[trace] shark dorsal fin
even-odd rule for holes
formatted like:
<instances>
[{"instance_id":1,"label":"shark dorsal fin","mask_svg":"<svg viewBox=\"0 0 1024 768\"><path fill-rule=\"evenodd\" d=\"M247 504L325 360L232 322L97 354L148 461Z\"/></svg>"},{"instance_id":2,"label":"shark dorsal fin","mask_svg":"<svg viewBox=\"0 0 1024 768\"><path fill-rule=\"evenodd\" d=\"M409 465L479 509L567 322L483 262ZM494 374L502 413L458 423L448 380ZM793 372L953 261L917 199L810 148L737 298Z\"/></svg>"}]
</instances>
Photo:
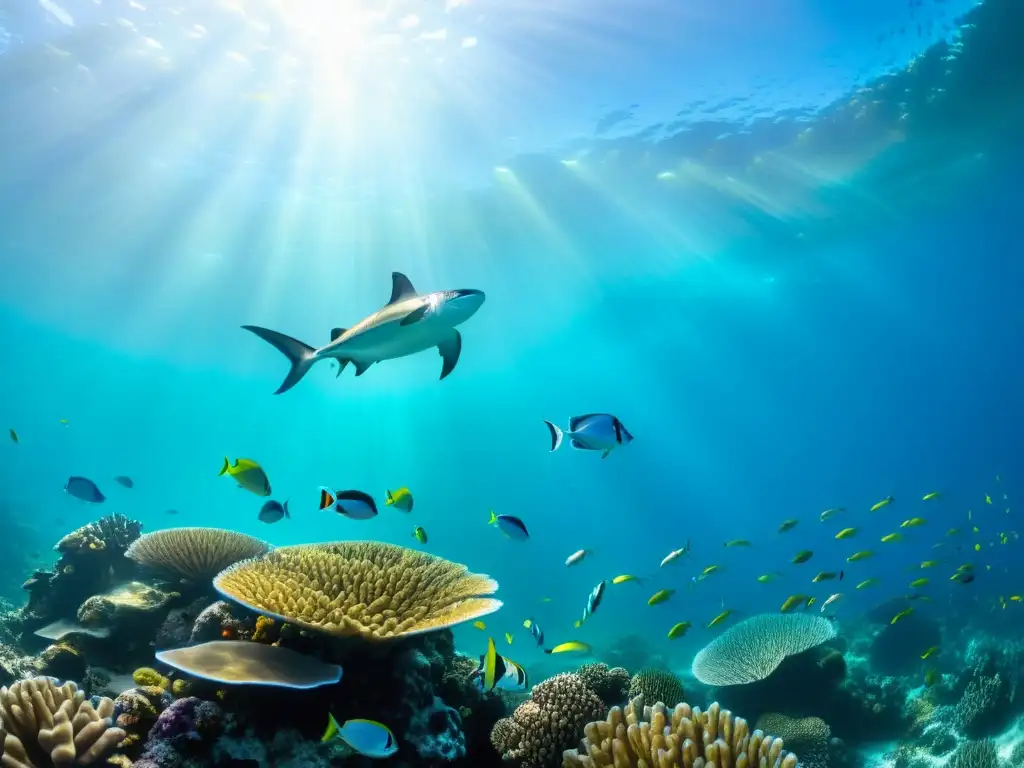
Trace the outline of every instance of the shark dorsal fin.
<instances>
[{"instance_id":1,"label":"shark dorsal fin","mask_svg":"<svg viewBox=\"0 0 1024 768\"><path fill-rule=\"evenodd\" d=\"M393 285L391 297L388 303L393 304L406 299L414 297L418 295L416 290L409 279L402 273L397 271L392 273Z\"/></svg>"},{"instance_id":2,"label":"shark dorsal fin","mask_svg":"<svg viewBox=\"0 0 1024 768\"><path fill-rule=\"evenodd\" d=\"M332 328L330 333L330 337L332 342L342 335L348 329L340 328Z\"/></svg>"}]
</instances>

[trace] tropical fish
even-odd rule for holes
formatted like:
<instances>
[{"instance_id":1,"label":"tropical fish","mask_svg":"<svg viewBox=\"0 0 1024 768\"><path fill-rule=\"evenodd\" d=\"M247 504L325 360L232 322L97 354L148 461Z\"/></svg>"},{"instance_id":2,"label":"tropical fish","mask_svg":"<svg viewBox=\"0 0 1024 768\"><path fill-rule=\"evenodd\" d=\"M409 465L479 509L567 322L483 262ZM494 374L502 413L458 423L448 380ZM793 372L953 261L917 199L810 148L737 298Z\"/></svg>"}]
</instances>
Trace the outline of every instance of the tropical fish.
<instances>
[{"instance_id":1,"label":"tropical fish","mask_svg":"<svg viewBox=\"0 0 1024 768\"><path fill-rule=\"evenodd\" d=\"M606 587L606 582L603 580L594 587L589 595L585 609L584 614L577 627L585 621L594 613L601 603Z\"/></svg>"},{"instance_id":2,"label":"tropical fish","mask_svg":"<svg viewBox=\"0 0 1024 768\"><path fill-rule=\"evenodd\" d=\"M825 600L820 609L820 613L824 613L827 608L832 605L838 601L843 597L843 593L834 593Z\"/></svg>"},{"instance_id":3,"label":"tropical fish","mask_svg":"<svg viewBox=\"0 0 1024 768\"><path fill-rule=\"evenodd\" d=\"M631 574L623 574L615 577L611 580L612 585L617 585L629 582L634 582L638 584L643 583L641 578Z\"/></svg>"},{"instance_id":4,"label":"tropical fish","mask_svg":"<svg viewBox=\"0 0 1024 768\"><path fill-rule=\"evenodd\" d=\"M912 581L909 585L912 588L920 588L926 586L929 582L929 578L920 578Z\"/></svg>"},{"instance_id":5,"label":"tropical fish","mask_svg":"<svg viewBox=\"0 0 1024 768\"><path fill-rule=\"evenodd\" d=\"M565 566L570 567L583 561L586 556L592 554L592 550L582 549L574 552L565 560Z\"/></svg>"},{"instance_id":6,"label":"tropical fish","mask_svg":"<svg viewBox=\"0 0 1024 768\"><path fill-rule=\"evenodd\" d=\"M673 589L661 589L649 598L648 603L649 606L653 606L665 602L674 594L675 590Z\"/></svg>"},{"instance_id":7,"label":"tropical fish","mask_svg":"<svg viewBox=\"0 0 1024 768\"><path fill-rule=\"evenodd\" d=\"M263 504L259 513L258 518L261 522L270 524L278 522L283 518L290 518L290 514L288 508L288 500L283 504L274 500L269 500Z\"/></svg>"},{"instance_id":8,"label":"tropical fish","mask_svg":"<svg viewBox=\"0 0 1024 768\"><path fill-rule=\"evenodd\" d=\"M720 566L714 564L706 567L702 572L700 576L703 578L707 577L720 570Z\"/></svg>"},{"instance_id":9,"label":"tropical fish","mask_svg":"<svg viewBox=\"0 0 1024 768\"><path fill-rule=\"evenodd\" d=\"M946 536L953 536L961 534L961 529L955 527L947 530Z\"/></svg>"},{"instance_id":10,"label":"tropical fish","mask_svg":"<svg viewBox=\"0 0 1024 768\"><path fill-rule=\"evenodd\" d=\"M602 459L607 457L615 448L630 444L634 438L616 416L605 413L594 413L570 417L568 429L563 430L550 421L544 420L550 432L552 452L558 449L562 443L564 436L568 436L572 447L581 450L602 451Z\"/></svg>"},{"instance_id":11,"label":"tropical fish","mask_svg":"<svg viewBox=\"0 0 1024 768\"><path fill-rule=\"evenodd\" d=\"M93 481L83 477L70 476L63 490L70 495L83 501L94 503L102 503L106 498Z\"/></svg>"},{"instance_id":12,"label":"tropical fish","mask_svg":"<svg viewBox=\"0 0 1024 768\"><path fill-rule=\"evenodd\" d=\"M486 630L486 623L480 620L472 622L472 626L477 629L482 631Z\"/></svg>"},{"instance_id":13,"label":"tropical fish","mask_svg":"<svg viewBox=\"0 0 1024 768\"><path fill-rule=\"evenodd\" d=\"M864 580L857 585L856 588L857 590L873 586L879 583L879 579L873 577Z\"/></svg>"},{"instance_id":14,"label":"tropical fish","mask_svg":"<svg viewBox=\"0 0 1024 768\"><path fill-rule=\"evenodd\" d=\"M532 619L526 619L523 623L524 628L528 629L538 645L543 645L544 639L544 634L540 626Z\"/></svg>"},{"instance_id":15,"label":"tropical fish","mask_svg":"<svg viewBox=\"0 0 1024 768\"><path fill-rule=\"evenodd\" d=\"M837 507L835 508L830 508L823 511L819 516L821 521L823 522L827 520L837 514L845 511L845 508L841 507Z\"/></svg>"},{"instance_id":16,"label":"tropical fish","mask_svg":"<svg viewBox=\"0 0 1024 768\"><path fill-rule=\"evenodd\" d=\"M398 750L396 739L388 727L376 721L363 719L350 719L340 727L332 715L328 714L329 722L320 742L327 742L339 738L355 751L369 758L384 759L394 755Z\"/></svg>"},{"instance_id":17,"label":"tropical fish","mask_svg":"<svg viewBox=\"0 0 1024 768\"><path fill-rule=\"evenodd\" d=\"M917 527L925 524L927 519L920 517L913 517L902 522L900 527L903 528Z\"/></svg>"},{"instance_id":18,"label":"tropical fish","mask_svg":"<svg viewBox=\"0 0 1024 768\"><path fill-rule=\"evenodd\" d=\"M395 491L387 490L385 502L386 506L392 506L396 509L407 513L412 511L414 502L413 496L407 487L402 487Z\"/></svg>"},{"instance_id":19,"label":"tropical fish","mask_svg":"<svg viewBox=\"0 0 1024 768\"><path fill-rule=\"evenodd\" d=\"M484 302L485 296L482 291L470 289L451 290L419 295L405 274L392 272L392 297L384 307L365 318L349 329L335 328L331 331L331 342L318 350L296 339L266 328L250 325L241 326L272 345L288 358L291 368L275 394L281 394L296 385L318 360L333 359L338 361L338 376L350 361L359 377L375 362L401 358L436 346L443 360L441 379L447 377L455 368L461 352L462 338L456 327L474 315Z\"/></svg>"},{"instance_id":20,"label":"tropical fish","mask_svg":"<svg viewBox=\"0 0 1024 768\"><path fill-rule=\"evenodd\" d=\"M63 419L59 419L59 423L64 426L68 426L70 422L66 419L62 418Z\"/></svg>"},{"instance_id":21,"label":"tropical fish","mask_svg":"<svg viewBox=\"0 0 1024 768\"><path fill-rule=\"evenodd\" d=\"M424 544L428 544L428 536L426 530L421 526L417 526L413 529L412 536L416 538L419 543Z\"/></svg>"},{"instance_id":22,"label":"tropical fish","mask_svg":"<svg viewBox=\"0 0 1024 768\"><path fill-rule=\"evenodd\" d=\"M365 520L370 519L378 515L377 507L372 497L362 491L354 490L337 491L333 495L327 488L321 487L319 508L323 510L328 508L350 519L357 520Z\"/></svg>"},{"instance_id":23,"label":"tropical fish","mask_svg":"<svg viewBox=\"0 0 1024 768\"><path fill-rule=\"evenodd\" d=\"M793 557L791 562L795 564L800 564L805 563L810 560L814 553L810 550L802 550Z\"/></svg>"},{"instance_id":24,"label":"tropical fish","mask_svg":"<svg viewBox=\"0 0 1024 768\"><path fill-rule=\"evenodd\" d=\"M972 573L963 571L958 571L949 578L952 580L962 584L968 584L974 581L975 577Z\"/></svg>"},{"instance_id":25,"label":"tropical fish","mask_svg":"<svg viewBox=\"0 0 1024 768\"><path fill-rule=\"evenodd\" d=\"M800 522L796 519L786 519L780 526L778 530L779 533L785 532L791 530Z\"/></svg>"},{"instance_id":26,"label":"tropical fish","mask_svg":"<svg viewBox=\"0 0 1024 768\"><path fill-rule=\"evenodd\" d=\"M528 690L528 677L524 667L497 653L493 639L489 638L487 652L480 657L480 663L478 668L471 676L476 684L485 692L494 690L523 691Z\"/></svg>"},{"instance_id":27,"label":"tropical fish","mask_svg":"<svg viewBox=\"0 0 1024 768\"><path fill-rule=\"evenodd\" d=\"M505 636L505 637L507 644L511 645L513 642L514 638L512 634L506 631Z\"/></svg>"},{"instance_id":28,"label":"tropical fish","mask_svg":"<svg viewBox=\"0 0 1024 768\"><path fill-rule=\"evenodd\" d=\"M817 598L812 596L807 599L807 600L804 607L808 608L812 606L816 603Z\"/></svg>"},{"instance_id":29,"label":"tropical fish","mask_svg":"<svg viewBox=\"0 0 1024 768\"><path fill-rule=\"evenodd\" d=\"M940 646L932 646L923 652L920 657L922 660L926 660L940 651Z\"/></svg>"},{"instance_id":30,"label":"tropical fish","mask_svg":"<svg viewBox=\"0 0 1024 768\"><path fill-rule=\"evenodd\" d=\"M897 532L893 532L882 537L880 541L883 543L895 543L903 540L903 535Z\"/></svg>"},{"instance_id":31,"label":"tropical fish","mask_svg":"<svg viewBox=\"0 0 1024 768\"><path fill-rule=\"evenodd\" d=\"M990 495L989 494L985 494L985 503L990 505L992 504L992 500Z\"/></svg>"},{"instance_id":32,"label":"tropical fish","mask_svg":"<svg viewBox=\"0 0 1024 768\"><path fill-rule=\"evenodd\" d=\"M545 649L545 654L571 653L569 652L588 654L592 652L591 646L585 643L578 641L569 641L558 645L550 649Z\"/></svg>"},{"instance_id":33,"label":"tropical fish","mask_svg":"<svg viewBox=\"0 0 1024 768\"><path fill-rule=\"evenodd\" d=\"M873 557L873 552L869 550L856 552L847 558L847 562L855 562L864 560Z\"/></svg>"},{"instance_id":34,"label":"tropical fish","mask_svg":"<svg viewBox=\"0 0 1024 768\"><path fill-rule=\"evenodd\" d=\"M895 499L891 496L887 496L887 497L876 503L870 508L870 512L875 512L892 503Z\"/></svg>"},{"instance_id":35,"label":"tropical fish","mask_svg":"<svg viewBox=\"0 0 1024 768\"><path fill-rule=\"evenodd\" d=\"M819 572L812 580L812 582L817 583L823 581L832 580L838 577L841 581L845 572L841 571L837 573L835 572Z\"/></svg>"},{"instance_id":36,"label":"tropical fish","mask_svg":"<svg viewBox=\"0 0 1024 768\"><path fill-rule=\"evenodd\" d=\"M13 428L9 428L9 435L12 441L17 444L20 439L17 432Z\"/></svg>"},{"instance_id":37,"label":"tropical fish","mask_svg":"<svg viewBox=\"0 0 1024 768\"><path fill-rule=\"evenodd\" d=\"M711 620L707 626L707 628L712 628L726 621L733 611L731 609L727 609L717 615Z\"/></svg>"},{"instance_id":38,"label":"tropical fish","mask_svg":"<svg viewBox=\"0 0 1024 768\"><path fill-rule=\"evenodd\" d=\"M789 597L785 600L780 609L782 613L788 613L796 608L805 604L808 599L808 596L803 594L797 594Z\"/></svg>"},{"instance_id":39,"label":"tropical fish","mask_svg":"<svg viewBox=\"0 0 1024 768\"><path fill-rule=\"evenodd\" d=\"M835 539L841 540L849 538L853 536L858 532L856 528L849 527L843 529L835 535Z\"/></svg>"},{"instance_id":40,"label":"tropical fish","mask_svg":"<svg viewBox=\"0 0 1024 768\"><path fill-rule=\"evenodd\" d=\"M117 476L113 479L121 485L129 489L133 488L134 484L131 478L127 476Z\"/></svg>"},{"instance_id":41,"label":"tropical fish","mask_svg":"<svg viewBox=\"0 0 1024 768\"><path fill-rule=\"evenodd\" d=\"M688 539L686 544L684 547L672 551L661 560L661 567L671 564L677 560L680 557L690 553L690 543Z\"/></svg>"},{"instance_id":42,"label":"tropical fish","mask_svg":"<svg viewBox=\"0 0 1024 768\"><path fill-rule=\"evenodd\" d=\"M896 614L891 621L890 624L895 624L900 620L910 615L914 612L913 608L908 607L902 611Z\"/></svg>"},{"instance_id":43,"label":"tropical fish","mask_svg":"<svg viewBox=\"0 0 1024 768\"><path fill-rule=\"evenodd\" d=\"M674 625L669 631L667 637L671 640L677 639L684 636L692 626L690 622L681 622Z\"/></svg>"},{"instance_id":44,"label":"tropical fish","mask_svg":"<svg viewBox=\"0 0 1024 768\"><path fill-rule=\"evenodd\" d=\"M938 565L940 561L934 560L928 560L926 561L922 561L919 566L921 569L925 569L934 567Z\"/></svg>"},{"instance_id":45,"label":"tropical fish","mask_svg":"<svg viewBox=\"0 0 1024 768\"><path fill-rule=\"evenodd\" d=\"M491 509L488 524L494 525L508 538L519 541L525 541L529 539L529 534L523 521L516 517L509 515L497 515Z\"/></svg>"},{"instance_id":46,"label":"tropical fish","mask_svg":"<svg viewBox=\"0 0 1024 768\"><path fill-rule=\"evenodd\" d=\"M271 488L268 477L259 463L250 459L238 458L232 466L229 460L226 456L218 476L228 475L234 479L239 486L259 496L270 496Z\"/></svg>"},{"instance_id":47,"label":"tropical fish","mask_svg":"<svg viewBox=\"0 0 1024 768\"><path fill-rule=\"evenodd\" d=\"M923 501L927 501L935 499L940 496L940 492L929 492L924 495L922 499Z\"/></svg>"},{"instance_id":48,"label":"tropical fish","mask_svg":"<svg viewBox=\"0 0 1024 768\"><path fill-rule=\"evenodd\" d=\"M726 548L739 547L748 547L752 546L751 542L747 540L741 539L737 539L726 542L724 545Z\"/></svg>"}]
</instances>

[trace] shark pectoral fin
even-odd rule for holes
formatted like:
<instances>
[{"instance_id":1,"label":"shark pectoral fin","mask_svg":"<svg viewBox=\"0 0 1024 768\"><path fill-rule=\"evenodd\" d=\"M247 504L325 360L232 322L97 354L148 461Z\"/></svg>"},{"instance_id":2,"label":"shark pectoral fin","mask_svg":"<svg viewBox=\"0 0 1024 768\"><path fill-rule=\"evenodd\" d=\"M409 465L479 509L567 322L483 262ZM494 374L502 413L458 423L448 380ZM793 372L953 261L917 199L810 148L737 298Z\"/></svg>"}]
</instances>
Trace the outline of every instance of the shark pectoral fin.
<instances>
[{"instance_id":1,"label":"shark pectoral fin","mask_svg":"<svg viewBox=\"0 0 1024 768\"><path fill-rule=\"evenodd\" d=\"M366 371L373 363L374 361L361 362L357 362L353 361L355 368L356 373L355 374L357 377L363 375Z\"/></svg>"},{"instance_id":2,"label":"shark pectoral fin","mask_svg":"<svg viewBox=\"0 0 1024 768\"><path fill-rule=\"evenodd\" d=\"M349 360L345 359L338 359L337 364L338 362L337 369L336 378L339 377L349 362Z\"/></svg>"},{"instance_id":3,"label":"shark pectoral fin","mask_svg":"<svg viewBox=\"0 0 1024 768\"><path fill-rule=\"evenodd\" d=\"M344 334L347 329L343 328L332 328L330 334L330 338L332 342L334 341L343 334Z\"/></svg>"},{"instance_id":4,"label":"shark pectoral fin","mask_svg":"<svg viewBox=\"0 0 1024 768\"><path fill-rule=\"evenodd\" d=\"M608 448L610 449L605 449L601 457L602 459L606 459L611 452L612 449Z\"/></svg>"},{"instance_id":5,"label":"shark pectoral fin","mask_svg":"<svg viewBox=\"0 0 1024 768\"><path fill-rule=\"evenodd\" d=\"M393 285L391 297L388 304L394 304L405 299L419 295L407 276L397 271L392 273Z\"/></svg>"},{"instance_id":6,"label":"shark pectoral fin","mask_svg":"<svg viewBox=\"0 0 1024 768\"><path fill-rule=\"evenodd\" d=\"M439 353L443 359L443 365L440 379L442 380L448 376L454 369L459 359L462 345L461 335L458 331L453 329L448 337L438 344L438 349Z\"/></svg>"},{"instance_id":7,"label":"shark pectoral fin","mask_svg":"<svg viewBox=\"0 0 1024 768\"><path fill-rule=\"evenodd\" d=\"M425 317L429 309L429 305L425 305L415 310L408 315L400 322L400 326L408 326L420 321Z\"/></svg>"}]
</instances>

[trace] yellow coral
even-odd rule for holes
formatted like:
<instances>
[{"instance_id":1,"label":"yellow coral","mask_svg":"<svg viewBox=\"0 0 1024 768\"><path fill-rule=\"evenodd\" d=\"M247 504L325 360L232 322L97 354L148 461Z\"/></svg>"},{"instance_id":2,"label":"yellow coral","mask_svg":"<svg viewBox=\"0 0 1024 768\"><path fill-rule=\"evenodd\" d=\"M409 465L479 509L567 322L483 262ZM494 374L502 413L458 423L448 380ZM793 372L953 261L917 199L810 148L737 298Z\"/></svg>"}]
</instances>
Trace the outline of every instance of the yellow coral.
<instances>
[{"instance_id":1,"label":"yellow coral","mask_svg":"<svg viewBox=\"0 0 1024 768\"><path fill-rule=\"evenodd\" d=\"M248 535L224 529L196 527L185 527L161 530L146 534L135 540L124 554L138 563L157 570L170 572L194 581L207 581L225 568L237 562L264 554L271 547L267 543Z\"/></svg>"},{"instance_id":2,"label":"yellow coral","mask_svg":"<svg viewBox=\"0 0 1024 768\"><path fill-rule=\"evenodd\" d=\"M470 573L466 567L423 552L379 542L340 542L281 547L259 558L237 563L215 577L214 586L221 594L253 610L310 629L341 637L359 636L369 640L381 640L427 632L470 621L498 610L502 603L491 597L499 585L488 576Z\"/></svg>"},{"instance_id":3,"label":"yellow coral","mask_svg":"<svg viewBox=\"0 0 1024 768\"><path fill-rule=\"evenodd\" d=\"M171 691L175 697L182 698L190 695L194 686L191 682L181 678L177 678L172 682Z\"/></svg>"},{"instance_id":4,"label":"yellow coral","mask_svg":"<svg viewBox=\"0 0 1024 768\"><path fill-rule=\"evenodd\" d=\"M592 722L584 727L585 737L579 749L563 752L563 768L595 768L612 765L616 768L699 768L703 766L731 766L735 768L752 768L761 765L797 768L797 755L785 752L783 740L764 735L761 731L750 732L746 721L713 703L706 711L681 703L669 712L662 703L644 708L642 697L637 697L623 710L613 707L605 721Z\"/></svg>"},{"instance_id":5,"label":"yellow coral","mask_svg":"<svg viewBox=\"0 0 1024 768\"><path fill-rule=\"evenodd\" d=\"M143 667L135 670L132 677L137 686L150 686L166 690L171 687L170 680L151 667Z\"/></svg>"},{"instance_id":6,"label":"yellow coral","mask_svg":"<svg viewBox=\"0 0 1024 768\"><path fill-rule=\"evenodd\" d=\"M270 632L275 628L275 621L267 616L259 615L256 620L255 627L252 636L252 640L256 642L269 642L273 639L269 637Z\"/></svg>"}]
</instances>

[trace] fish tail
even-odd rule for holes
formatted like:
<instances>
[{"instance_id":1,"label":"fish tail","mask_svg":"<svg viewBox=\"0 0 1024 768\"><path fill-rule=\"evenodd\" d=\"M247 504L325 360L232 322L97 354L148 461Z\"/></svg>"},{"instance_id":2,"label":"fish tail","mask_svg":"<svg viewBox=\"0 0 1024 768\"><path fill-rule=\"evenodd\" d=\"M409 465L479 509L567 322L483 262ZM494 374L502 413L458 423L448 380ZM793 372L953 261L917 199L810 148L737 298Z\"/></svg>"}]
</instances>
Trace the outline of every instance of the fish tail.
<instances>
[{"instance_id":1,"label":"fish tail","mask_svg":"<svg viewBox=\"0 0 1024 768\"><path fill-rule=\"evenodd\" d=\"M494 511L490 509L490 518L488 522L488 524L492 524L492 525L497 523L497 517Z\"/></svg>"},{"instance_id":2,"label":"fish tail","mask_svg":"<svg viewBox=\"0 0 1024 768\"><path fill-rule=\"evenodd\" d=\"M321 743L327 742L338 736L340 729L335 719L332 714L328 713L328 723L321 739Z\"/></svg>"},{"instance_id":3,"label":"fish tail","mask_svg":"<svg viewBox=\"0 0 1024 768\"><path fill-rule=\"evenodd\" d=\"M286 501L283 506L284 514L286 518L290 519L289 504L290 500L286 500Z\"/></svg>"},{"instance_id":4,"label":"fish tail","mask_svg":"<svg viewBox=\"0 0 1024 768\"><path fill-rule=\"evenodd\" d=\"M558 449L562 443L563 439L563 433L561 429L550 421L544 420L544 422L547 426L550 432L551 438L551 444L550 453Z\"/></svg>"},{"instance_id":5,"label":"fish tail","mask_svg":"<svg viewBox=\"0 0 1024 768\"><path fill-rule=\"evenodd\" d=\"M387 489L386 494L386 505L389 506L394 504L394 499L391 491Z\"/></svg>"},{"instance_id":6,"label":"fish tail","mask_svg":"<svg viewBox=\"0 0 1024 768\"><path fill-rule=\"evenodd\" d=\"M223 465L221 469L218 474L218 476L222 476L229 473L230 467L230 462L228 457L225 457Z\"/></svg>"},{"instance_id":7,"label":"fish tail","mask_svg":"<svg viewBox=\"0 0 1024 768\"><path fill-rule=\"evenodd\" d=\"M320 497L319 508L322 510L331 507L336 501L335 497L325 488L320 488Z\"/></svg>"},{"instance_id":8,"label":"fish tail","mask_svg":"<svg viewBox=\"0 0 1024 768\"><path fill-rule=\"evenodd\" d=\"M252 325L243 325L242 328L246 329L271 344L287 357L291 365L289 372L275 394L280 394L290 389L300 381L317 360L315 349L296 339L272 330Z\"/></svg>"}]
</instances>

